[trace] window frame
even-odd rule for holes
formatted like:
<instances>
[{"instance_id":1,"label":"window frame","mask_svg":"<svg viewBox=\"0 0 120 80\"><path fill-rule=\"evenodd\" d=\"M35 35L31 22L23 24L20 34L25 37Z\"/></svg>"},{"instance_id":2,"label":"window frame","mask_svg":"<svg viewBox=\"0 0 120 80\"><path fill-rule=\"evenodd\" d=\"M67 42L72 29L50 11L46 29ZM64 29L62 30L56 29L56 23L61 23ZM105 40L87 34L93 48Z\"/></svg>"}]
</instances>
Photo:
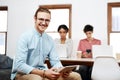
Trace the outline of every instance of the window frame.
<instances>
[{"instance_id":1,"label":"window frame","mask_svg":"<svg viewBox=\"0 0 120 80\"><path fill-rule=\"evenodd\" d=\"M108 12L107 10L108 14L107 12L108 16L108 19L107 17L108 24L107 22L108 26L107 24L108 28L108 44L110 44L110 33L120 33L120 31L112 31L112 8L115 7L120 7L120 2L117 2L113 3L108 3Z\"/></svg>"},{"instance_id":2,"label":"window frame","mask_svg":"<svg viewBox=\"0 0 120 80\"><path fill-rule=\"evenodd\" d=\"M7 30L5 31L0 31L0 33L5 33L5 54L0 54L2 55L6 55L7 47ZM8 11L8 7L6 6L0 6L0 11ZM8 14L7 13L7 15L8 15ZM6 25L6 27L7 27L7 26Z\"/></svg>"},{"instance_id":3,"label":"window frame","mask_svg":"<svg viewBox=\"0 0 120 80\"><path fill-rule=\"evenodd\" d=\"M68 38L72 38L72 34L71 36L72 32L72 28L71 24L72 16L72 5L70 4L57 4L55 5L41 5L38 7L42 7L50 9L69 9L69 27ZM54 32L53 31L53 33L54 33Z\"/></svg>"}]
</instances>

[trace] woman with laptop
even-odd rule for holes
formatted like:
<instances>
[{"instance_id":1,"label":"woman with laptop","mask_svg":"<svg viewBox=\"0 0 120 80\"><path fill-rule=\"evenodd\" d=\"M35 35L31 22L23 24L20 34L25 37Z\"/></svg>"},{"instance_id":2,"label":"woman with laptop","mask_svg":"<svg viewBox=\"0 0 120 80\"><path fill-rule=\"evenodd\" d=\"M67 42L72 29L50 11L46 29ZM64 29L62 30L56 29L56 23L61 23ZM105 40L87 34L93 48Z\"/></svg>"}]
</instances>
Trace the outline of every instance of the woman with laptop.
<instances>
[{"instance_id":1,"label":"woman with laptop","mask_svg":"<svg viewBox=\"0 0 120 80\"><path fill-rule=\"evenodd\" d=\"M60 36L60 38L56 38L55 41L56 44L64 44L66 46L67 54L67 58L71 57L73 47L73 43L72 39L70 39L66 37L68 32L69 32L69 31L68 27L64 24L60 24L62 25L59 25L58 30L57 30Z\"/></svg>"},{"instance_id":2,"label":"woman with laptop","mask_svg":"<svg viewBox=\"0 0 120 80\"><path fill-rule=\"evenodd\" d=\"M86 24L83 30L86 36L86 38L85 39L81 39L79 42L78 49L76 50L81 51L82 51L82 58L92 58L92 45L101 45L101 41L100 40L95 38L92 36L93 32L93 26L88 24L87 26ZM82 80L91 80L91 73L92 67L84 65L80 65L79 70L77 72L81 74Z\"/></svg>"}]
</instances>

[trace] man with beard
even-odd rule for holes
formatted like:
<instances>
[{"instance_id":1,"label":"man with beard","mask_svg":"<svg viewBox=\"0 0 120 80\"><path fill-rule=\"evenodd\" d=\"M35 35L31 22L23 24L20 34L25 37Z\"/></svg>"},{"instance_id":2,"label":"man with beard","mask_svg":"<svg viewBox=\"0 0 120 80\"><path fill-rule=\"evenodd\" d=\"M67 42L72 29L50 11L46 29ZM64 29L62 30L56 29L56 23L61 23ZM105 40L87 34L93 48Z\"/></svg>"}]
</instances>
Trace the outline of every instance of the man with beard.
<instances>
[{"instance_id":1,"label":"man with beard","mask_svg":"<svg viewBox=\"0 0 120 80\"><path fill-rule=\"evenodd\" d=\"M33 29L26 32L21 36L18 42L17 51L13 65L13 67L11 77L12 80L45 80L81 80L81 78L79 74L75 72L65 72L61 74L62 73L56 72L54 71L58 69L58 68L63 67L61 63L57 54L56 53L54 41L50 36L45 33L45 31L47 28L49 24L51 17L51 13L48 9L39 7L36 12L34 16L35 23L35 27ZM48 58L50 61L52 68L48 69L45 67L44 63L46 58Z\"/></svg>"}]
</instances>

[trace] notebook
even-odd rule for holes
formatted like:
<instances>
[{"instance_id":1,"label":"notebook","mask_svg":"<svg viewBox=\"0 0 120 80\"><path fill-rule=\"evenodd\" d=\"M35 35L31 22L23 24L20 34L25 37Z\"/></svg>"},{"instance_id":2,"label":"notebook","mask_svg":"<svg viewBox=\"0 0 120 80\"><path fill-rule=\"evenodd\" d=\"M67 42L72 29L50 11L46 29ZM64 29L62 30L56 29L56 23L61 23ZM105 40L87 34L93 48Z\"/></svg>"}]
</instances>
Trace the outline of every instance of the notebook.
<instances>
[{"instance_id":1,"label":"notebook","mask_svg":"<svg viewBox=\"0 0 120 80\"><path fill-rule=\"evenodd\" d=\"M56 50L60 58L67 58L67 51L66 44L56 44Z\"/></svg>"},{"instance_id":2,"label":"notebook","mask_svg":"<svg viewBox=\"0 0 120 80\"><path fill-rule=\"evenodd\" d=\"M109 45L93 45L92 48L92 52L93 58L95 58L99 56L112 56L113 58L113 47Z\"/></svg>"}]
</instances>

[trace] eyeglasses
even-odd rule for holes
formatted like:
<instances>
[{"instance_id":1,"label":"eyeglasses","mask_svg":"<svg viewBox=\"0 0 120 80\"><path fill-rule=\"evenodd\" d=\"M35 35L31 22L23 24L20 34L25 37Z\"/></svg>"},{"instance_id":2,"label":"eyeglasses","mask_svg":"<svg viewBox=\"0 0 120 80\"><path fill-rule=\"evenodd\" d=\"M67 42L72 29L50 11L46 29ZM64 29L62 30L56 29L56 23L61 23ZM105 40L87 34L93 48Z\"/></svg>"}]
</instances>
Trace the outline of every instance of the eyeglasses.
<instances>
[{"instance_id":1,"label":"eyeglasses","mask_svg":"<svg viewBox=\"0 0 120 80\"><path fill-rule=\"evenodd\" d=\"M50 19L38 18L37 18L39 21L44 22L45 21L47 23L51 22L50 21Z\"/></svg>"}]
</instances>

